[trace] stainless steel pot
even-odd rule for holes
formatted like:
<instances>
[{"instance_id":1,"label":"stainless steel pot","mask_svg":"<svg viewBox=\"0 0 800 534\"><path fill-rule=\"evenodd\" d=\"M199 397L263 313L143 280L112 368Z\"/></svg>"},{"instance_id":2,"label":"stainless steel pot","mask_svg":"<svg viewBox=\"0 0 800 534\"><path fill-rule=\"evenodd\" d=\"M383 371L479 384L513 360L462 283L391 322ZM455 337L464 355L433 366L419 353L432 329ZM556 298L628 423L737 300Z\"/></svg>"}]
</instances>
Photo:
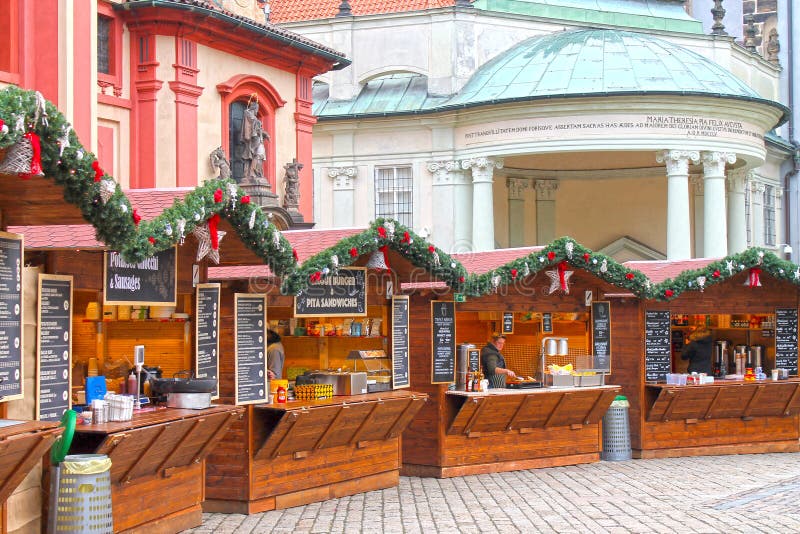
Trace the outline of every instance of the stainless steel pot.
<instances>
[{"instance_id":1,"label":"stainless steel pot","mask_svg":"<svg viewBox=\"0 0 800 534\"><path fill-rule=\"evenodd\" d=\"M558 354L558 340L552 338L545 340L545 354L548 356L554 356Z\"/></svg>"}]
</instances>

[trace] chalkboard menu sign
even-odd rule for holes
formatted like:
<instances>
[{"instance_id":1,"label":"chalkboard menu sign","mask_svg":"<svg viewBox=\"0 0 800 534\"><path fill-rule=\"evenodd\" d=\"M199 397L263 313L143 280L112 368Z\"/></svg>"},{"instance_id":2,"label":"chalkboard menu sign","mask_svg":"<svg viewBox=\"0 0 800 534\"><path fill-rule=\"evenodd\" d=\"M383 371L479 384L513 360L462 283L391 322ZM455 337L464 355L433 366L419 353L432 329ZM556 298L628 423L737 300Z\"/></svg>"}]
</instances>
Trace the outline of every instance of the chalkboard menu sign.
<instances>
[{"instance_id":1,"label":"chalkboard menu sign","mask_svg":"<svg viewBox=\"0 0 800 534\"><path fill-rule=\"evenodd\" d=\"M610 324L610 302L604 301L596 301L591 304L592 318L593 369L611 371L611 362L610 345L611 339Z\"/></svg>"},{"instance_id":2,"label":"chalkboard menu sign","mask_svg":"<svg viewBox=\"0 0 800 534\"><path fill-rule=\"evenodd\" d=\"M340 269L335 273L328 274L316 282L312 283L295 298L295 317L367 316L366 279L366 269L361 267L351 267L346 269Z\"/></svg>"},{"instance_id":3,"label":"chalkboard menu sign","mask_svg":"<svg viewBox=\"0 0 800 534\"><path fill-rule=\"evenodd\" d=\"M776 345L775 368L788 369L789 375L796 375L798 372L798 311L794 308L776 308L775 341Z\"/></svg>"},{"instance_id":4,"label":"chalkboard menu sign","mask_svg":"<svg viewBox=\"0 0 800 534\"><path fill-rule=\"evenodd\" d=\"M671 372L671 350L670 317L670 311L663 311L645 310L645 381L666 381L666 374Z\"/></svg>"},{"instance_id":5,"label":"chalkboard menu sign","mask_svg":"<svg viewBox=\"0 0 800 534\"><path fill-rule=\"evenodd\" d=\"M480 350L476 348L472 348L468 350L468 358L469 370L476 371L480 370Z\"/></svg>"},{"instance_id":6,"label":"chalkboard menu sign","mask_svg":"<svg viewBox=\"0 0 800 534\"><path fill-rule=\"evenodd\" d=\"M220 284L198 284L196 288L195 333L195 352L196 356L195 367L195 374L197 378L209 378L219 380L219 324ZM219 399L219 382L212 393L212 399Z\"/></svg>"},{"instance_id":7,"label":"chalkboard menu sign","mask_svg":"<svg viewBox=\"0 0 800 534\"><path fill-rule=\"evenodd\" d=\"M514 330L514 312L503 312L502 329L502 334L513 334Z\"/></svg>"},{"instance_id":8,"label":"chalkboard menu sign","mask_svg":"<svg viewBox=\"0 0 800 534\"><path fill-rule=\"evenodd\" d=\"M23 398L22 326L23 322L22 299L22 276L23 236L4 232L0 232L0 401L7 401Z\"/></svg>"},{"instance_id":9,"label":"chalkboard menu sign","mask_svg":"<svg viewBox=\"0 0 800 534\"><path fill-rule=\"evenodd\" d=\"M72 304L73 276L40 274L38 282L38 313L37 336L38 341L37 360L37 393L36 397L37 419L44 421L59 421L63 415L71 406Z\"/></svg>"},{"instance_id":10,"label":"chalkboard menu sign","mask_svg":"<svg viewBox=\"0 0 800 534\"><path fill-rule=\"evenodd\" d=\"M392 296L392 356L393 378L393 389L405 388L410 386L409 371L409 296Z\"/></svg>"},{"instance_id":11,"label":"chalkboard menu sign","mask_svg":"<svg viewBox=\"0 0 800 534\"><path fill-rule=\"evenodd\" d=\"M269 393L267 372L266 309L266 295L235 294L235 405L262 403L267 402Z\"/></svg>"},{"instance_id":12,"label":"chalkboard menu sign","mask_svg":"<svg viewBox=\"0 0 800 534\"><path fill-rule=\"evenodd\" d=\"M553 331L552 314L548 312L542 314L542 333L552 333Z\"/></svg>"},{"instance_id":13,"label":"chalkboard menu sign","mask_svg":"<svg viewBox=\"0 0 800 534\"><path fill-rule=\"evenodd\" d=\"M455 381L455 363L456 347L455 324L455 303L451 301L431 301L432 327L432 383L449 383Z\"/></svg>"},{"instance_id":14,"label":"chalkboard menu sign","mask_svg":"<svg viewBox=\"0 0 800 534\"><path fill-rule=\"evenodd\" d=\"M126 262L118 252L106 252L104 259L104 304L174 306L176 302L177 290L177 248L173 247L135 264Z\"/></svg>"}]
</instances>

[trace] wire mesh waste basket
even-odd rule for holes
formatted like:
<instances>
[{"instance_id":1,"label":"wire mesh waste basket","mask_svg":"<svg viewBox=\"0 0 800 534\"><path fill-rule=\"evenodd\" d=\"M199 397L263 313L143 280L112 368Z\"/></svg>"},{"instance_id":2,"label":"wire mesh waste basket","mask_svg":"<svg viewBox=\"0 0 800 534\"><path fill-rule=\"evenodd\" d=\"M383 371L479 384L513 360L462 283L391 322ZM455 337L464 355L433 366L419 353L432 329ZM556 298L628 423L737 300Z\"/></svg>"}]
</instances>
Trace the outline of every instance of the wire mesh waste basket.
<instances>
[{"instance_id":1,"label":"wire mesh waste basket","mask_svg":"<svg viewBox=\"0 0 800 534\"><path fill-rule=\"evenodd\" d=\"M54 533L68 532L75 533L113 533L113 522L110 474L111 460L105 455L97 454L67 455L62 463L51 468L51 483L49 532Z\"/></svg>"},{"instance_id":2,"label":"wire mesh waste basket","mask_svg":"<svg viewBox=\"0 0 800 534\"><path fill-rule=\"evenodd\" d=\"M629 404L625 396L618 395L612 403L603 418L603 426L602 433L603 449L601 455L601 460L614 461L620 461L632 459L629 418Z\"/></svg>"}]
</instances>

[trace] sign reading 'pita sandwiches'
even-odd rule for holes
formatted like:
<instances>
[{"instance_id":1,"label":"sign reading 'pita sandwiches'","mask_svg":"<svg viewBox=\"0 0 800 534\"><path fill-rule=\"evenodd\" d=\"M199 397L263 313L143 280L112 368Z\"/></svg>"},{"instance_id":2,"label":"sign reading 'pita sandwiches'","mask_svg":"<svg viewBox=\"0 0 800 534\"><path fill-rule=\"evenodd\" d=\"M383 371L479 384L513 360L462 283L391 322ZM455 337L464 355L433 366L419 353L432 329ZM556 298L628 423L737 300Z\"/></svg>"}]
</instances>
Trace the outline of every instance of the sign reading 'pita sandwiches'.
<instances>
[{"instance_id":1,"label":"sign reading 'pita sandwiches'","mask_svg":"<svg viewBox=\"0 0 800 534\"><path fill-rule=\"evenodd\" d=\"M352 268L340 269L335 273L331 273L312 283L308 287L295 297L295 317L344 316L367 316L366 279L366 268Z\"/></svg>"}]
</instances>

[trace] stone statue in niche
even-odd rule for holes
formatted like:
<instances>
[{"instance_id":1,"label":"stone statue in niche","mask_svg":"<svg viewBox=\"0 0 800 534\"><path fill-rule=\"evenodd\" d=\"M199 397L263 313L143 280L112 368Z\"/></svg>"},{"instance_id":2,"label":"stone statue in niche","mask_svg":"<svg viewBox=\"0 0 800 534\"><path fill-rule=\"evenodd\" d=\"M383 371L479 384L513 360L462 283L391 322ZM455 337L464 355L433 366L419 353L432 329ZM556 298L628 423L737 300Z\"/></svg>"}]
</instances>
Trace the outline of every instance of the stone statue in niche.
<instances>
[{"instance_id":1,"label":"stone statue in niche","mask_svg":"<svg viewBox=\"0 0 800 534\"><path fill-rule=\"evenodd\" d=\"M285 187L283 203L283 207L288 210L299 211L299 172L305 166L294 158L292 162L284 165L285 173L284 181Z\"/></svg>"},{"instance_id":2,"label":"stone statue in niche","mask_svg":"<svg viewBox=\"0 0 800 534\"><path fill-rule=\"evenodd\" d=\"M210 157L211 166L218 174L218 178L223 179L227 179L231 178L231 169L230 164L221 146L211 152Z\"/></svg>"},{"instance_id":3,"label":"stone statue in niche","mask_svg":"<svg viewBox=\"0 0 800 534\"><path fill-rule=\"evenodd\" d=\"M768 37L768 41L766 46L767 56L767 60L774 64L779 64L779 54L780 50L779 35L776 29L774 28L770 30Z\"/></svg>"},{"instance_id":4,"label":"stone statue in niche","mask_svg":"<svg viewBox=\"0 0 800 534\"><path fill-rule=\"evenodd\" d=\"M265 141L270 139L269 134L263 130L262 123L258 116L259 105L257 100L251 100L244 112L238 148L244 165L244 173L241 183L247 185L269 185L263 174L263 165L266 158Z\"/></svg>"}]
</instances>

